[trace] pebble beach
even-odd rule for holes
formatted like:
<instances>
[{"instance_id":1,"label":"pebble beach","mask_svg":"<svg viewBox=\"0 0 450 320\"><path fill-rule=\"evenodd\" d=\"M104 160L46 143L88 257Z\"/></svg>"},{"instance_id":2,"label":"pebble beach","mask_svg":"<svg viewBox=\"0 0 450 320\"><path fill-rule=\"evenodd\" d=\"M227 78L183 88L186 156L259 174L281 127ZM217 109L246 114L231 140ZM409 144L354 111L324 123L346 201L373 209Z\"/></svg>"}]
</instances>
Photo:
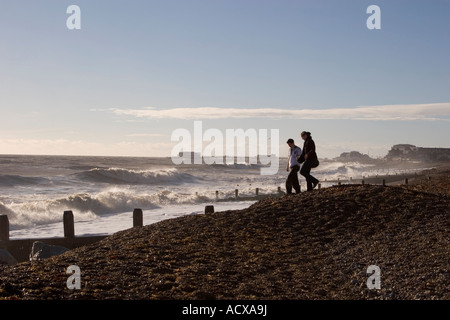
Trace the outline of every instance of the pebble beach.
<instances>
[{"instance_id":1,"label":"pebble beach","mask_svg":"<svg viewBox=\"0 0 450 320\"><path fill-rule=\"evenodd\" d=\"M216 299L323 300L333 299L444 300L450 299L449 237L450 225L450 168L444 168L437 170L431 170L407 185L398 186L364 185L340 185L295 195L264 199L244 209L180 217L118 232L97 243L78 248L42 261L25 262L12 266L0 266L0 299L93 299L170 300L175 299L212 300ZM68 289L66 269L71 265L78 265L81 271L81 289ZM367 284L369 265L377 265L381 271L381 289L369 289Z\"/></svg>"}]
</instances>

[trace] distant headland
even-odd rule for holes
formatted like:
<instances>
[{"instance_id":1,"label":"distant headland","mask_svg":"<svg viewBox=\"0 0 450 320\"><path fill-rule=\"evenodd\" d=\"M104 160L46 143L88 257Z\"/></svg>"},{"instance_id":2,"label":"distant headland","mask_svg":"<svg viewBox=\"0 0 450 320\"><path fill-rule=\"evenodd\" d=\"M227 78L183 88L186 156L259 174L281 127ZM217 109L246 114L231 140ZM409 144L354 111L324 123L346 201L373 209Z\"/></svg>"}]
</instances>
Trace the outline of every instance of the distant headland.
<instances>
[{"instance_id":1,"label":"distant headland","mask_svg":"<svg viewBox=\"0 0 450 320\"><path fill-rule=\"evenodd\" d=\"M432 162L450 162L450 148L441 148L419 147L409 144L396 144L398 145L393 145L386 156L380 159L376 159L369 156L358 151L353 151L341 153L339 157L334 158L333 160L345 162L373 162L378 160L401 161L409 161Z\"/></svg>"}]
</instances>

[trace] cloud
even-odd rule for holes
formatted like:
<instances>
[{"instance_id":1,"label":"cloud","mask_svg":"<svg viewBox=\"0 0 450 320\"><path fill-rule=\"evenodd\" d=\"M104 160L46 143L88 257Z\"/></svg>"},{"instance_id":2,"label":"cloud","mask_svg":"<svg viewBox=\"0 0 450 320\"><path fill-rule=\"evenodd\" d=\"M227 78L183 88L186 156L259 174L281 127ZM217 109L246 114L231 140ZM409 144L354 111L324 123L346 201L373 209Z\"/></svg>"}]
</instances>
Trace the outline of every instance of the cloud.
<instances>
[{"instance_id":1,"label":"cloud","mask_svg":"<svg viewBox=\"0 0 450 320\"><path fill-rule=\"evenodd\" d=\"M136 133L132 134L128 134L125 136L130 137L162 137L166 136L166 135L158 133Z\"/></svg>"},{"instance_id":2,"label":"cloud","mask_svg":"<svg viewBox=\"0 0 450 320\"><path fill-rule=\"evenodd\" d=\"M108 110L116 115L152 119L184 119L189 120L239 118L264 118L279 119L283 118L314 119L319 119L360 120L405 121L421 120L428 121L450 121L450 103L434 103L432 104L409 104L395 105L363 106L355 108L313 109L289 109L267 108L227 108L209 107L187 108L155 109L156 108L133 109L122 109L114 108Z\"/></svg>"}]
</instances>

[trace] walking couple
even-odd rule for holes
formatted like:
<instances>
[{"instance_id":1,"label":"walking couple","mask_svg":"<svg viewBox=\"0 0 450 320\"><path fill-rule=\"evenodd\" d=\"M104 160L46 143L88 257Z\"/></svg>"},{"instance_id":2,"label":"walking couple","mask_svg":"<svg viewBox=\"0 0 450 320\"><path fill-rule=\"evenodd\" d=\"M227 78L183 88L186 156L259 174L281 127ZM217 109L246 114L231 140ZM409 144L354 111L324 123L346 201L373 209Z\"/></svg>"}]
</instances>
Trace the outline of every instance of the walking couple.
<instances>
[{"instance_id":1,"label":"walking couple","mask_svg":"<svg viewBox=\"0 0 450 320\"><path fill-rule=\"evenodd\" d=\"M296 193L300 193L300 187L297 173L300 171L300 174L305 177L307 184L307 191L313 190L320 181L310 174L311 169L317 167L319 163L315 149L315 145L310 132L302 131L301 136L304 141L303 150L300 147L296 146L293 139L289 139L287 142L290 148L290 152L286 171L290 172L286 181L286 188L287 194L292 194L292 189L293 187Z\"/></svg>"}]
</instances>

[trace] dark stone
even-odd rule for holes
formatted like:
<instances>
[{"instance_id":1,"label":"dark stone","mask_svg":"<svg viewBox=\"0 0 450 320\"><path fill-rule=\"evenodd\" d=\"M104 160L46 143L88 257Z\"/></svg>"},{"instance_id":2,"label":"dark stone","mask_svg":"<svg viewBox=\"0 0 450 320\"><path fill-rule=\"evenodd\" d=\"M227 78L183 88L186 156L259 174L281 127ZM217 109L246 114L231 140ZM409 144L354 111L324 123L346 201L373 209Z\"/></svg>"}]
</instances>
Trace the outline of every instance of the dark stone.
<instances>
[{"instance_id":1,"label":"dark stone","mask_svg":"<svg viewBox=\"0 0 450 320\"><path fill-rule=\"evenodd\" d=\"M14 265L18 263L18 262L8 251L4 249L0 249L0 264L7 265Z\"/></svg>"},{"instance_id":2,"label":"dark stone","mask_svg":"<svg viewBox=\"0 0 450 320\"><path fill-rule=\"evenodd\" d=\"M46 259L56 255L59 255L67 251L69 251L70 250L66 248L61 246L51 245L46 244L40 241L35 241L33 244L32 249L30 255L30 261L34 261L39 260Z\"/></svg>"},{"instance_id":3,"label":"dark stone","mask_svg":"<svg viewBox=\"0 0 450 320\"><path fill-rule=\"evenodd\" d=\"M205 206L205 212L206 214L210 213L214 213L214 206L212 205L209 205Z\"/></svg>"}]
</instances>

